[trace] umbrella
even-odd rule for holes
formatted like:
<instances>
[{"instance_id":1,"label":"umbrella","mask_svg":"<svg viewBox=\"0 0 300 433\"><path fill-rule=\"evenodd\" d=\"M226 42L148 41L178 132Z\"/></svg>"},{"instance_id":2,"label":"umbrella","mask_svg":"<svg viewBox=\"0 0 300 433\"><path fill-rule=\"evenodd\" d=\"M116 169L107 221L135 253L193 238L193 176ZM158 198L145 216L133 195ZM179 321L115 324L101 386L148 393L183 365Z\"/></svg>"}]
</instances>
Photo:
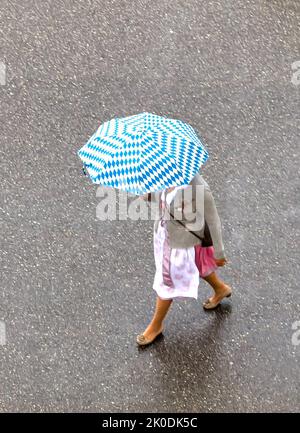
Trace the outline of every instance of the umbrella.
<instances>
[{"instance_id":1,"label":"umbrella","mask_svg":"<svg viewBox=\"0 0 300 433\"><path fill-rule=\"evenodd\" d=\"M188 184L208 158L208 153L194 130L190 125L179 120L164 117L144 112L129 117L115 118L102 124L88 141L78 152L90 177L93 183L114 187L139 195L151 192L156 192L170 187Z\"/></svg>"}]
</instances>

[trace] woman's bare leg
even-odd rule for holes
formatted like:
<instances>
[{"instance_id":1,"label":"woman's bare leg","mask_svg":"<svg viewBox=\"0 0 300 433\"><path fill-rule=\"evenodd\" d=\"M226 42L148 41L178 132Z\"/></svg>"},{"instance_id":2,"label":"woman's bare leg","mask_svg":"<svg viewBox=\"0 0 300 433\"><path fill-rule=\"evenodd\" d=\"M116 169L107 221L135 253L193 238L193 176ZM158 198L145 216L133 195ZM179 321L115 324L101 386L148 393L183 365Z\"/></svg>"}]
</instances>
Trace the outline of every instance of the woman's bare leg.
<instances>
[{"instance_id":1,"label":"woman's bare leg","mask_svg":"<svg viewBox=\"0 0 300 433\"><path fill-rule=\"evenodd\" d=\"M165 318L169 308L172 302L172 299L168 300L164 300L158 297L157 296L156 302L156 306L154 314L152 319L150 323L146 329L143 333L143 334L147 339L151 339L161 332L163 325L163 321Z\"/></svg>"},{"instance_id":2,"label":"woman's bare leg","mask_svg":"<svg viewBox=\"0 0 300 433\"><path fill-rule=\"evenodd\" d=\"M219 303L226 295L227 297L230 292L231 294L231 288L220 279L215 272L212 272L211 274L205 277L201 277L208 282L213 289L215 293L214 294L208 301L212 304Z\"/></svg>"}]
</instances>

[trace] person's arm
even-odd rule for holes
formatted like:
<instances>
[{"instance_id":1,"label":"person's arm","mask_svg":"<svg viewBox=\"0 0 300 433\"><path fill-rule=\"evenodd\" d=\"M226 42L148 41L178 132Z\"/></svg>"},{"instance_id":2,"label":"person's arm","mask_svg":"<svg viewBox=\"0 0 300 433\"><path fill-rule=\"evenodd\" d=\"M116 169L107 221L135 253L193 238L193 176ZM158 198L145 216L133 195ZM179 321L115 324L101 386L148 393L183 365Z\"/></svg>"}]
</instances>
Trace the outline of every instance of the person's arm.
<instances>
[{"instance_id":1,"label":"person's arm","mask_svg":"<svg viewBox=\"0 0 300 433\"><path fill-rule=\"evenodd\" d=\"M161 192L155 192L153 193L147 193L140 196L140 198L144 200L149 208L150 208L151 218L155 221L156 221L161 217L160 200Z\"/></svg>"},{"instance_id":2,"label":"person's arm","mask_svg":"<svg viewBox=\"0 0 300 433\"><path fill-rule=\"evenodd\" d=\"M142 199L150 203L151 202L159 202L159 193L155 192L157 193L147 193L140 196Z\"/></svg>"},{"instance_id":3,"label":"person's arm","mask_svg":"<svg viewBox=\"0 0 300 433\"><path fill-rule=\"evenodd\" d=\"M221 222L217 210L215 203L215 201L208 184L204 181L205 182L204 193L204 217L209 229L213 244L214 248L214 254L216 259L225 259L224 244L223 245Z\"/></svg>"}]
</instances>

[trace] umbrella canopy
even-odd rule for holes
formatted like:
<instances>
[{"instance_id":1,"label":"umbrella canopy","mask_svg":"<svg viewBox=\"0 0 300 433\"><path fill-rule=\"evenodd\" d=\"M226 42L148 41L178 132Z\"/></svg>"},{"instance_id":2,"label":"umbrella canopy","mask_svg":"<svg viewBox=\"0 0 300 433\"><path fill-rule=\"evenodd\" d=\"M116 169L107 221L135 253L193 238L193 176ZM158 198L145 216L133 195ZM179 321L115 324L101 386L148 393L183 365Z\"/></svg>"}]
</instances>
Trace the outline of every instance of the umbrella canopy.
<instances>
[{"instance_id":1,"label":"umbrella canopy","mask_svg":"<svg viewBox=\"0 0 300 433\"><path fill-rule=\"evenodd\" d=\"M113 119L102 124L90 139L78 152L91 179L94 183L121 189L134 194L142 194L159 191L174 186L188 184L208 157L208 152L191 126L179 120L171 119L145 112L132 116Z\"/></svg>"}]
</instances>

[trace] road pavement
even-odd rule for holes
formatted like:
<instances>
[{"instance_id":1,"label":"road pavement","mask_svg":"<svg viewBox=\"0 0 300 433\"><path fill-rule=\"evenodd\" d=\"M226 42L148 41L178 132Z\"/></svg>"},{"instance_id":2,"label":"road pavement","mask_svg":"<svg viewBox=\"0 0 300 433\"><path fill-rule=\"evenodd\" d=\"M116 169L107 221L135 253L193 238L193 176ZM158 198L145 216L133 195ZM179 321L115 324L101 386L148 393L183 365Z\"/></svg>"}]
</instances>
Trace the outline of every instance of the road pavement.
<instances>
[{"instance_id":1,"label":"road pavement","mask_svg":"<svg viewBox=\"0 0 300 433\"><path fill-rule=\"evenodd\" d=\"M145 412L270 412L299 411L300 310L299 287L299 102L300 83L299 2L290 0L190 0L185 2L177 0L76 0L2 0L0 12L1 177L0 384L0 412L61 412ZM210 292L205 282L200 282L199 299L173 302L163 336L151 347L141 350L135 344L136 335L144 330L152 315L155 298L153 287L152 221L101 221L95 216L99 202L95 188L81 173L81 165L76 152L104 120L146 111L182 119L195 127L209 150L210 158L202 172L214 194L222 221L228 266L219 273L233 288L233 297L214 312L204 312L201 305Z\"/></svg>"}]
</instances>

